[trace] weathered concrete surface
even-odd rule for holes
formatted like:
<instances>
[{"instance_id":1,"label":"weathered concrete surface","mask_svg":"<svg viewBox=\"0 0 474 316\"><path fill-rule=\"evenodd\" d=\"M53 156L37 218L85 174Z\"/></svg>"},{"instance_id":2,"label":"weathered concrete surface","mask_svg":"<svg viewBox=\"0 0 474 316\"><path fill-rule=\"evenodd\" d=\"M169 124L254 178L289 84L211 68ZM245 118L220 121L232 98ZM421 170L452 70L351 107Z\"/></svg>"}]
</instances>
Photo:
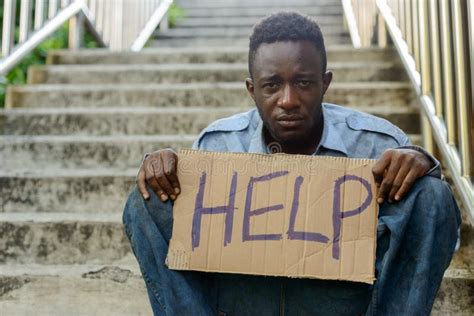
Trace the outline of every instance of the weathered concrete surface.
<instances>
[{"instance_id":1,"label":"weathered concrete surface","mask_svg":"<svg viewBox=\"0 0 474 316\"><path fill-rule=\"evenodd\" d=\"M266 8L272 6L285 6L291 5L292 7L305 6L314 6L315 4L314 0L261 0L257 1L251 0L205 0L201 1L189 0L178 0L179 5L188 9L197 8L212 8L221 7L225 8L244 7L264 7ZM318 6L323 8L326 6L333 6L338 3L333 0L318 0L317 3Z\"/></svg>"},{"instance_id":2,"label":"weathered concrete surface","mask_svg":"<svg viewBox=\"0 0 474 316\"><path fill-rule=\"evenodd\" d=\"M70 216L64 216L57 214L49 221L40 222L34 213L29 220L22 219L18 220L13 216L3 216L0 225L0 264L13 263L23 264L28 263L51 264L79 264L96 261L102 263L109 263L122 258L131 252L130 246L124 231L121 221L94 221L94 215L87 219L80 220Z\"/></svg>"},{"instance_id":3,"label":"weathered concrete surface","mask_svg":"<svg viewBox=\"0 0 474 316\"><path fill-rule=\"evenodd\" d=\"M110 168L117 169L138 168L144 153L163 148L172 148L176 150L185 147L190 147L198 135L157 135L159 136L150 135L148 136L0 136L0 152L2 152L2 161L1 170L9 170L13 169L22 170L46 169L51 170L66 168Z\"/></svg>"},{"instance_id":4,"label":"weathered concrete surface","mask_svg":"<svg viewBox=\"0 0 474 316\"><path fill-rule=\"evenodd\" d=\"M343 11L340 3L334 3L321 6L309 5L301 5L296 7L292 4L288 3L289 4L264 7L241 6L237 7L198 7L186 9L186 17L190 18L195 17L208 17L217 16L221 17L234 16L256 16L263 17L275 12L297 10L302 13L312 16L317 19L320 16L335 16L335 18L340 18L342 24Z\"/></svg>"},{"instance_id":5,"label":"weathered concrete surface","mask_svg":"<svg viewBox=\"0 0 474 316\"><path fill-rule=\"evenodd\" d=\"M236 47L235 45L225 46L221 46L205 46L173 48L145 48L140 53L126 52L113 52L103 49L92 49L72 51L60 50L54 51L47 55L47 64L155 64L178 63L247 63L248 51L248 47ZM382 62L398 60L394 49L366 48L356 50L349 46L329 46L327 49L328 63L349 61L354 62L363 61Z\"/></svg>"},{"instance_id":6,"label":"weathered concrete surface","mask_svg":"<svg viewBox=\"0 0 474 316\"><path fill-rule=\"evenodd\" d=\"M164 32L159 30L155 31L154 35L157 39L164 38L186 39L197 38L209 39L212 38L234 38L238 37L243 38L248 38L252 31L252 27L230 26L232 27L208 27L199 26L191 28L178 28L170 29ZM325 38L346 38L347 34L344 30L342 25L338 24L330 26L328 25L320 29L325 33Z\"/></svg>"},{"instance_id":7,"label":"weathered concrete surface","mask_svg":"<svg viewBox=\"0 0 474 316\"><path fill-rule=\"evenodd\" d=\"M139 106L154 106L158 107L175 106L213 106L217 107L228 106L244 107L252 105L253 101L248 95L243 82L229 82L225 83L198 83L176 84L130 84L121 86L113 84L91 85L36 85L12 86L7 89L6 108L19 107L71 107L78 106L82 107ZM390 105L394 107L403 107L411 104L414 98L413 92L409 83L401 82L374 82L366 83L362 82L352 83L333 83L325 96L325 101L327 102L349 106L371 106Z\"/></svg>"},{"instance_id":8,"label":"weathered concrete surface","mask_svg":"<svg viewBox=\"0 0 474 316\"><path fill-rule=\"evenodd\" d=\"M52 173L46 173L41 170L34 172L30 171L24 174L4 174L0 176L0 212L76 212L88 214L111 212L122 212L128 193L135 182L137 167L132 170L123 171L110 169L94 169L80 170L76 169L66 170L56 170Z\"/></svg>"},{"instance_id":9,"label":"weathered concrete surface","mask_svg":"<svg viewBox=\"0 0 474 316\"><path fill-rule=\"evenodd\" d=\"M182 29L200 27L246 27L250 30L260 19L260 17L235 16L223 17L213 16L215 17L189 17L182 21L179 21L178 24L179 28ZM339 27L340 29L341 25L340 20L335 20L334 17L329 15L330 16L318 16L317 21L320 27L323 31L328 28Z\"/></svg>"},{"instance_id":10,"label":"weathered concrete surface","mask_svg":"<svg viewBox=\"0 0 474 316\"><path fill-rule=\"evenodd\" d=\"M249 43L248 36L242 37L219 37L204 39L199 37L182 39L176 38L169 38L157 36L149 45L154 48L167 47L188 47L203 46L207 45L212 46L233 46L248 47ZM329 37L325 38L325 45L350 45L351 43L350 36L346 33L345 36L337 36Z\"/></svg>"},{"instance_id":11,"label":"weathered concrete surface","mask_svg":"<svg viewBox=\"0 0 474 316\"><path fill-rule=\"evenodd\" d=\"M36 315L40 316L87 315L123 316L134 315L152 315L144 282L136 268L123 267L119 265L101 266L80 266L76 265L64 266L48 266L30 265L13 267L0 266L1 271L7 270L8 276L0 275L0 308L2 315Z\"/></svg>"},{"instance_id":12,"label":"weathered concrete surface","mask_svg":"<svg viewBox=\"0 0 474 316\"><path fill-rule=\"evenodd\" d=\"M2 165L0 170L35 170L35 169L52 171L65 168L110 168L118 170L133 168L138 168L144 153L166 148L177 150L181 148L190 148L197 135L163 135L155 136L148 136L21 136L0 136L0 152L9 153L2 157Z\"/></svg>"},{"instance_id":13,"label":"weathered concrete surface","mask_svg":"<svg viewBox=\"0 0 474 316\"><path fill-rule=\"evenodd\" d=\"M118 83L122 84L135 83L179 83L202 82L242 82L249 77L248 67L246 63L211 64L164 64L160 65L154 64L132 65L74 65L52 66L35 66L28 69L28 84L89 84ZM379 63L375 62L337 63L328 64L328 69L334 73L334 82L363 81L404 81L408 80L404 70L400 64L383 62Z\"/></svg>"},{"instance_id":14,"label":"weathered concrete surface","mask_svg":"<svg viewBox=\"0 0 474 316\"><path fill-rule=\"evenodd\" d=\"M198 134L213 121L239 112L246 111L251 108L235 108L225 107L219 108L205 107L165 108L137 107L135 108L78 108L24 109L20 108L0 110L0 129L4 128L2 134L7 135L88 135L92 136L123 135L151 135L176 134L185 135ZM419 115L415 108L407 107L394 108L379 106L375 107L356 107L355 109L381 117L393 123L409 134L416 134L420 132Z\"/></svg>"}]
</instances>

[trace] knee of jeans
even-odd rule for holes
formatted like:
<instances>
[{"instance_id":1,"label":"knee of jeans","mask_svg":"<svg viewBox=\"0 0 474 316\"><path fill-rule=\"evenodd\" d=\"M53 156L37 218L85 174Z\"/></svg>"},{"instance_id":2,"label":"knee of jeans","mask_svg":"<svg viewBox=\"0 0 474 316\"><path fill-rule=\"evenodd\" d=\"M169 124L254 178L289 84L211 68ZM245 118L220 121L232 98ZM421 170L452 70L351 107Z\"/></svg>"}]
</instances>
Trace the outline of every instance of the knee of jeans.
<instances>
[{"instance_id":1,"label":"knee of jeans","mask_svg":"<svg viewBox=\"0 0 474 316\"><path fill-rule=\"evenodd\" d=\"M454 224L459 224L460 215L459 214L459 210L452 194L451 190L446 182L438 178L428 176L424 176L416 181L409 194L409 195L413 194L416 195L418 205L417 212L426 213L423 215L428 217L435 216L437 222L447 226L450 221Z\"/></svg>"},{"instance_id":2,"label":"knee of jeans","mask_svg":"<svg viewBox=\"0 0 474 316\"><path fill-rule=\"evenodd\" d=\"M127 228L137 215L137 211L141 204L143 204L143 198L136 185L135 185L131 191L127 199L124 209L122 219L122 221L126 228Z\"/></svg>"}]
</instances>

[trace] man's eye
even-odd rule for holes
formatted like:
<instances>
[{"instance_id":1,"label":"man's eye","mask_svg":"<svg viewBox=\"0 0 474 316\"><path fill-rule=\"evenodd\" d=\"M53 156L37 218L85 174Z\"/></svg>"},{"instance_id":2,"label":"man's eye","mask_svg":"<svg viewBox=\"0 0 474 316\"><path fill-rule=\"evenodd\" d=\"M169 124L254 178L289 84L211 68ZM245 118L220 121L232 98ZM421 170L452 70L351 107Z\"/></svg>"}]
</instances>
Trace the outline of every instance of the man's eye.
<instances>
[{"instance_id":1,"label":"man's eye","mask_svg":"<svg viewBox=\"0 0 474 316\"><path fill-rule=\"evenodd\" d=\"M305 87L309 86L311 83L311 81L307 80L300 80L298 83L300 86Z\"/></svg>"},{"instance_id":2,"label":"man's eye","mask_svg":"<svg viewBox=\"0 0 474 316\"><path fill-rule=\"evenodd\" d=\"M271 88L269 89L276 88L278 85L278 83L274 82L270 82L265 84L264 83L264 88Z\"/></svg>"}]
</instances>

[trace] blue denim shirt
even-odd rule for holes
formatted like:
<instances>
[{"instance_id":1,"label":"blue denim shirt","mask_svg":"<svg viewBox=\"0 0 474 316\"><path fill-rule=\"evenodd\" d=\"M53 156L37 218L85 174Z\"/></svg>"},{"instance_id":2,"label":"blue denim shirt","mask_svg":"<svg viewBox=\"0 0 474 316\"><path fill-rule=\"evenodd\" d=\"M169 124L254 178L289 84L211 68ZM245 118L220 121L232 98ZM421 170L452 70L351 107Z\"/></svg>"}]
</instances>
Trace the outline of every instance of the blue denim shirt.
<instances>
[{"instance_id":1,"label":"blue denim shirt","mask_svg":"<svg viewBox=\"0 0 474 316\"><path fill-rule=\"evenodd\" d=\"M440 163L421 147L412 145L406 134L397 127L386 120L378 117L329 103L322 103L324 123L323 134L319 145L313 155L332 156L339 156L353 158L365 158L378 159L387 148L409 148L417 150L423 153L433 161L433 168L427 173L431 176L441 177ZM193 148L207 151L236 152L265 153L269 154L274 150L278 151L277 144L266 144L263 135L263 122L257 110L255 109L215 121L202 131L198 138L193 144Z\"/></svg>"}]
</instances>

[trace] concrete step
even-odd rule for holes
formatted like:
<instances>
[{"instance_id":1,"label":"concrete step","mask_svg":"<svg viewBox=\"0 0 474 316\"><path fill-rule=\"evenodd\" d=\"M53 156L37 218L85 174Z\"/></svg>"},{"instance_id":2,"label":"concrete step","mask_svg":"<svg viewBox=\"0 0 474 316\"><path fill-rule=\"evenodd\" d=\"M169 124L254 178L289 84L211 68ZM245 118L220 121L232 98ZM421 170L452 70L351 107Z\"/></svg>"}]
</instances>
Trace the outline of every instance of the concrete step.
<instances>
[{"instance_id":1,"label":"concrete step","mask_svg":"<svg viewBox=\"0 0 474 316\"><path fill-rule=\"evenodd\" d=\"M109 300L115 301L105 293L104 288L108 293L119 294L126 288L131 288L134 292L128 294L138 298L141 303L147 306L145 288L136 263L130 251L126 253L120 258L109 258L99 253L95 259L88 251L89 261L83 260L83 256L77 254L87 251L81 243L77 230L70 230L67 222L60 223L59 220L38 216L26 222L29 214L21 214L24 219L12 220L6 223L0 221L0 225L13 227L7 232L13 234L17 230L15 238L23 246L12 249L13 253L17 249L17 257L0 265L0 306L4 312L13 307L12 301L22 308L42 302L42 308L50 308L54 306L58 310L72 306L74 299L63 306L65 298L71 296L76 298L89 299L88 294L100 295L104 303L100 308L107 312L114 307ZM451 266L446 272L433 308L433 315L471 315L474 310L474 296L471 295L474 288L474 272L467 268L462 269ZM123 230L116 223L110 222L96 221L94 217L86 223L82 222L76 226L86 225L91 232L96 233L95 227L107 223L116 234L123 234ZM95 239L93 243L106 252L110 249L108 243L98 243ZM46 244L39 246L34 241L35 237L46 240ZM52 305L46 304L44 299L40 300L45 294L56 299L49 299ZM79 260L73 264L68 264L72 257ZM128 247L128 241L120 239L124 246ZM25 296L29 298L29 303L23 302ZM59 255L58 252L63 251L69 255ZM62 227L60 232L52 227ZM75 221L81 221L81 218L74 218ZM25 227L29 227L25 235ZM55 214L59 219L62 215ZM125 308L130 307L125 302ZM42 312L41 308L35 312ZM455 257L460 257L458 252ZM49 251L44 249L54 249ZM96 301L92 300L88 304Z\"/></svg>"},{"instance_id":2,"label":"concrete step","mask_svg":"<svg viewBox=\"0 0 474 316\"><path fill-rule=\"evenodd\" d=\"M216 16L214 17L204 17L206 18L197 17L191 18L189 17L177 23L177 28L185 28L208 27L246 27L250 28L254 26L260 19L260 17L236 16L222 17ZM337 27L341 27L342 24L338 17L336 20L333 16L317 16L317 22L323 31L323 35L326 28Z\"/></svg>"},{"instance_id":3,"label":"concrete step","mask_svg":"<svg viewBox=\"0 0 474 316\"><path fill-rule=\"evenodd\" d=\"M301 13L312 16L316 19L320 16L333 16L336 18L342 18L343 11L341 3L335 3L322 6L308 5L287 5L267 6L245 7L240 6L236 7L205 7L187 8L185 12L186 18L199 17L233 17L231 16L263 17L275 12L284 11L293 11L297 10Z\"/></svg>"},{"instance_id":4,"label":"concrete step","mask_svg":"<svg viewBox=\"0 0 474 316\"><path fill-rule=\"evenodd\" d=\"M178 83L201 82L229 82L244 81L249 76L247 63L213 64L207 64L153 64L131 65L109 65L105 64L81 65L33 66L28 69L28 84L66 84L139 83ZM346 63L335 62L328 65L328 69L334 72L334 80L338 82L357 81L409 81L402 66L398 63L382 62L350 62Z\"/></svg>"},{"instance_id":5,"label":"concrete step","mask_svg":"<svg viewBox=\"0 0 474 316\"><path fill-rule=\"evenodd\" d=\"M175 28L170 29L164 32L159 30L154 32L154 36L159 39L162 38L176 38L187 39L199 37L200 38L248 38L252 31L252 27L215 27L211 26L211 27ZM347 31L344 30L341 23L336 25L320 27L325 38L332 37L347 36Z\"/></svg>"},{"instance_id":6,"label":"concrete step","mask_svg":"<svg viewBox=\"0 0 474 316\"><path fill-rule=\"evenodd\" d=\"M197 134L213 121L249 109L245 108L224 107L220 108L199 107L177 108L152 108L148 107L136 108L78 108L24 109L20 108L4 110L0 110L0 132L4 135L93 135L101 136L112 135L149 135L172 134ZM415 108L403 107L399 108L376 106L378 107L358 107L354 109L373 114L386 119L398 126L407 133L412 134L420 133L419 115Z\"/></svg>"},{"instance_id":7,"label":"concrete step","mask_svg":"<svg viewBox=\"0 0 474 316\"><path fill-rule=\"evenodd\" d=\"M145 46L152 49L169 48L176 48L216 46L236 46L244 48L249 47L249 36L241 37L220 37L206 38L200 37L180 39L181 38L173 38L161 36L151 38ZM329 45L349 45L351 41L349 34L342 33L341 36L335 37L329 37L325 38L325 43Z\"/></svg>"},{"instance_id":8,"label":"concrete step","mask_svg":"<svg viewBox=\"0 0 474 316\"><path fill-rule=\"evenodd\" d=\"M50 52L47 57L47 64L154 64L177 63L247 63L248 51L248 47L240 47L233 45L228 46L200 47L164 48L145 48L140 53L126 52L115 52L103 49L92 49L72 51L60 50ZM398 60L397 53L392 49L369 48L367 49L355 49L349 46L327 46L328 63L341 62L356 62L360 61L373 62L388 62Z\"/></svg>"},{"instance_id":9,"label":"concrete step","mask_svg":"<svg viewBox=\"0 0 474 316\"><path fill-rule=\"evenodd\" d=\"M0 264L20 263L25 264L33 263L46 264L80 264L89 262L108 263L118 260L131 253L129 243L124 231L119 212L113 213L103 213L96 209L97 213L4 213L0 214Z\"/></svg>"},{"instance_id":10,"label":"concrete step","mask_svg":"<svg viewBox=\"0 0 474 316\"><path fill-rule=\"evenodd\" d=\"M184 147L191 147L192 143L197 137L196 135L173 135L145 136L139 135L135 136L68 136L0 136L0 151L3 155L0 170L31 170L40 169L53 171L62 168L110 168L121 169L134 168L138 170L143 154L161 148L171 148L178 149Z\"/></svg>"},{"instance_id":11,"label":"concrete step","mask_svg":"<svg viewBox=\"0 0 474 316\"><path fill-rule=\"evenodd\" d=\"M136 315L153 315L149 302L144 282L133 261L134 265L95 265L91 264L85 265L40 265L36 264L22 265L0 265L0 309L3 315L27 316L25 315L48 316L79 315L123 316Z\"/></svg>"},{"instance_id":12,"label":"concrete step","mask_svg":"<svg viewBox=\"0 0 474 316\"><path fill-rule=\"evenodd\" d=\"M61 169L48 172L39 168L25 172L11 171L0 173L0 213L6 212L15 213L24 212L28 213L35 212L60 212L96 214L98 212L113 212L118 213L122 212L127 195L134 183L138 167L128 170L115 170L111 168L101 169ZM137 166L141 163L139 159Z\"/></svg>"},{"instance_id":13,"label":"concrete step","mask_svg":"<svg viewBox=\"0 0 474 316\"><path fill-rule=\"evenodd\" d=\"M178 84L132 84L120 85L114 84L92 85L34 85L12 86L7 89L6 108L19 107L108 107L112 106L116 107L125 106L129 107L146 106L162 107L173 106L214 106L219 107L232 105L238 107L252 106L252 100L248 95L243 82L231 82L227 83L200 83ZM326 102L341 104L348 106L361 106L390 105L394 107L403 107L409 105L413 99L411 84L402 82L374 82L366 83L334 83L328 91L325 98Z\"/></svg>"},{"instance_id":14,"label":"concrete step","mask_svg":"<svg viewBox=\"0 0 474 316\"><path fill-rule=\"evenodd\" d=\"M257 0L259 1L251 0L207 0L203 1L187 0L180 0L175 2L181 7L187 10L195 8L224 8L247 7L253 8L258 7L281 6L316 6L320 7L329 6L340 5L340 2L337 0L318 0L315 4L315 0Z\"/></svg>"},{"instance_id":15,"label":"concrete step","mask_svg":"<svg viewBox=\"0 0 474 316\"><path fill-rule=\"evenodd\" d=\"M46 315L51 316L74 315L152 315L143 279L133 268L111 265L31 265L6 265L0 266L2 273L0 277L0 308L5 315ZM460 279L446 274L434 304L432 315L470 315L474 314L472 293L473 285L472 279Z\"/></svg>"},{"instance_id":16,"label":"concrete step","mask_svg":"<svg viewBox=\"0 0 474 316\"><path fill-rule=\"evenodd\" d=\"M52 171L63 168L108 168L119 169L138 168L144 153L153 151L162 148L172 148L176 150L180 148L190 147L197 136L193 135L172 135L146 136L142 135L124 136L66 136L0 136L0 151L9 154L3 155L0 170L34 170L39 169Z\"/></svg>"},{"instance_id":17,"label":"concrete step","mask_svg":"<svg viewBox=\"0 0 474 316\"><path fill-rule=\"evenodd\" d=\"M168 48L191 47L227 46L234 46L247 48L249 44L249 34L245 36L232 38L228 37L202 38L197 37L185 39L181 38L163 38L159 36L151 38L147 43L147 47L154 48ZM347 45L351 44L349 33L338 36L331 36L325 37L325 45Z\"/></svg>"},{"instance_id":18,"label":"concrete step","mask_svg":"<svg viewBox=\"0 0 474 316\"><path fill-rule=\"evenodd\" d=\"M132 253L121 219L121 212L104 213L97 209L95 214L77 213L8 213L0 214L0 224L2 235L0 242L0 264L85 264L89 263L108 264L124 259ZM460 279L474 279L474 271L470 266L462 267L456 266L454 259L447 272L448 277ZM467 260L471 257L463 257L464 252L458 252L453 256L459 260ZM462 249L471 247L471 253L473 244L465 244Z\"/></svg>"}]
</instances>

